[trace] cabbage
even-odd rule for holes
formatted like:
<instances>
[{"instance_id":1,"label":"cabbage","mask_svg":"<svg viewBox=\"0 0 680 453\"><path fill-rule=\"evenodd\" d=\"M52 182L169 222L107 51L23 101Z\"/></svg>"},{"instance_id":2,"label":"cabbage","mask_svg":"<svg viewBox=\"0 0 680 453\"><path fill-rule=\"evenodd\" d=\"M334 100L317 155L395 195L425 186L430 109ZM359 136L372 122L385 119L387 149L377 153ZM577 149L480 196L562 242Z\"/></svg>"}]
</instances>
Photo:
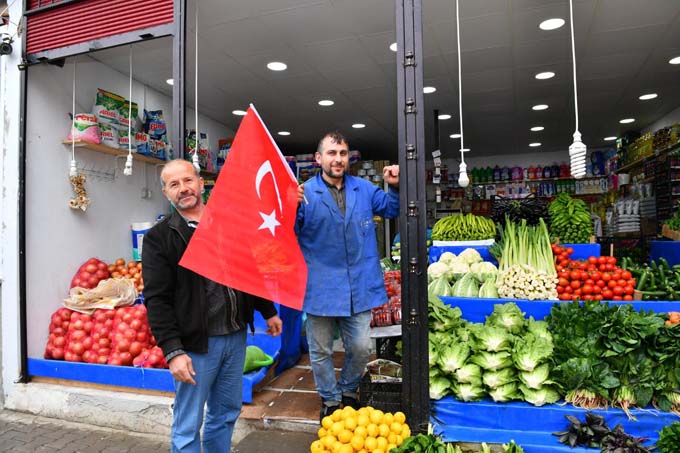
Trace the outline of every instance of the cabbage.
<instances>
[{"instance_id":1,"label":"cabbage","mask_svg":"<svg viewBox=\"0 0 680 453\"><path fill-rule=\"evenodd\" d=\"M519 397L518 387L516 382L512 382L498 387L495 389L489 391L489 396L496 402L506 402L515 399Z\"/></svg>"},{"instance_id":2,"label":"cabbage","mask_svg":"<svg viewBox=\"0 0 680 453\"><path fill-rule=\"evenodd\" d=\"M512 333L519 333L523 330L524 322L524 314L515 303L510 302L503 304L496 304L495 303L493 313L486 318L486 324L499 327L502 327Z\"/></svg>"},{"instance_id":3,"label":"cabbage","mask_svg":"<svg viewBox=\"0 0 680 453\"><path fill-rule=\"evenodd\" d=\"M482 285L479 290L479 298L499 298L498 290L496 286L496 276L494 275L486 280Z\"/></svg>"},{"instance_id":4,"label":"cabbage","mask_svg":"<svg viewBox=\"0 0 680 453\"><path fill-rule=\"evenodd\" d=\"M540 389L544 383L553 383L548 380L550 369L549 364L544 364L537 367L532 371L521 371L519 375L520 380L525 384L525 386L531 389Z\"/></svg>"},{"instance_id":5,"label":"cabbage","mask_svg":"<svg viewBox=\"0 0 680 453\"><path fill-rule=\"evenodd\" d=\"M481 368L477 365L472 363L467 363L462 367L455 371L455 375L458 383L480 383L481 385L482 375Z\"/></svg>"},{"instance_id":6,"label":"cabbage","mask_svg":"<svg viewBox=\"0 0 680 453\"><path fill-rule=\"evenodd\" d=\"M515 342L513 353L513 361L519 370L531 372L537 367L551 357L553 353L553 346L552 339L548 340L541 337L537 337L530 333L526 333L523 337L518 337Z\"/></svg>"},{"instance_id":7,"label":"cabbage","mask_svg":"<svg viewBox=\"0 0 680 453\"><path fill-rule=\"evenodd\" d=\"M448 278L444 275L433 280L428 286L428 296L436 296L447 297L452 295L452 289L448 282Z\"/></svg>"},{"instance_id":8,"label":"cabbage","mask_svg":"<svg viewBox=\"0 0 680 453\"><path fill-rule=\"evenodd\" d=\"M548 323L542 320L536 321L532 316L527 323L527 331L532 334L536 337L546 339L552 343L552 335L548 329Z\"/></svg>"},{"instance_id":9,"label":"cabbage","mask_svg":"<svg viewBox=\"0 0 680 453\"><path fill-rule=\"evenodd\" d=\"M474 263L478 263L484 261L478 251L472 248L467 248L458 255L458 260L469 265Z\"/></svg>"},{"instance_id":10,"label":"cabbage","mask_svg":"<svg viewBox=\"0 0 680 453\"><path fill-rule=\"evenodd\" d=\"M512 335L510 334L504 329L500 327L484 326L475 330L474 333L476 340L475 348L478 350L482 350L490 352L498 352L504 350L510 350L512 346Z\"/></svg>"},{"instance_id":11,"label":"cabbage","mask_svg":"<svg viewBox=\"0 0 680 453\"><path fill-rule=\"evenodd\" d=\"M440 255L438 262L448 263L452 262L456 260L456 256L454 253L450 252L445 252Z\"/></svg>"},{"instance_id":12,"label":"cabbage","mask_svg":"<svg viewBox=\"0 0 680 453\"><path fill-rule=\"evenodd\" d=\"M450 262L446 264L449 271L449 274L453 276L458 275L466 274L471 270L468 264L459 260L455 260L457 261Z\"/></svg>"},{"instance_id":13,"label":"cabbage","mask_svg":"<svg viewBox=\"0 0 680 453\"><path fill-rule=\"evenodd\" d=\"M507 352L500 352L494 353L483 351L481 351L472 356L471 361L487 371L495 371L512 365L511 355Z\"/></svg>"},{"instance_id":14,"label":"cabbage","mask_svg":"<svg viewBox=\"0 0 680 453\"><path fill-rule=\"evenodd\" d=\"M525 401L536 406L541 406L545 404L551 404L557 402L560 398L559 392L548 386L544 386L540 389L536 389L536 390L525 387L527 386L520 385L520 389Z\"/></svg>"},{"instance_id":15,"label":"cabbage","mask_svg":"<svg viewBox=\"0 0 680 453\"><path fill-rule=\"evenodd\" d=\"M431 281L441 277L445 277L450 280L451 274L449 268L446 263L442 262L437 262L429 265L427 271L428 276L428 280Z\"/></svg>"},{"instance_id":16,"label":"cabbage","mask_svg":"<svg viewBox=\"0 0 680 453\"><path fill-rule=\"evenodd\" d=\"M429 388L430 398L436 400L440 399L450 393L451 389L451 385L448 379L444 377L437 377L437 378L430 380Z\"/></svg>"},{"instance_id":17,"label":"cabbage","mask_svg":"<svg viewBox=\"0 0 680 453\"><path fill-rule=\"evenodd\" d=\"M517 377L515 371L512 367L492 372L487 370L483 375L482 380L484 384L491 389L495 389L499 387L516 381Z\"/></svg>"},{"instance_id":18,"label":"cabbage","mask_svg":"<svg viewBox=\"0 0 680 453\"><path fill-rule=\"evenodd\" d=\"M482 399L485 395L485 391L481 385L469 384L458 384L454 389L455 394L456 398L460 400L465 402L474 401L478 401Z\"/></svg>"},{"instance_id":19,"label":"cabbage","mask_svg":"<svg viewBox=\"0 0 680 453\"><path fill-rule=\"evenodd\" d=\"M436 345L432 341L432 339L429 339L428 344L428 351L429 349L428 360L429 366L430 368L434 366L437 362L438 358L438 353Z\"/></svg>"},{"instance_id":20,"label":"cabbage","mask_svg":"<svg viewBox=\"0 0 680 453\"><path fill-rule=\"evenodd\" d=\"M458 342L456 343L439 349L439 357L437 362L443 371L450 373L452 373L463 366L470 354L470 348L464 343Z\"/></svg>"},{"instance_id":21,"label":"cabbage","mask_svg":"<svg viewBox=\"0 0 680 453\"><path fill-rule=\"evenodd\" d=\"M498 269L490 262L483 261L485 262L476 262L470 265L470 270L481 284L487 280L497 275Z\"/></svg>"}]
</instances>

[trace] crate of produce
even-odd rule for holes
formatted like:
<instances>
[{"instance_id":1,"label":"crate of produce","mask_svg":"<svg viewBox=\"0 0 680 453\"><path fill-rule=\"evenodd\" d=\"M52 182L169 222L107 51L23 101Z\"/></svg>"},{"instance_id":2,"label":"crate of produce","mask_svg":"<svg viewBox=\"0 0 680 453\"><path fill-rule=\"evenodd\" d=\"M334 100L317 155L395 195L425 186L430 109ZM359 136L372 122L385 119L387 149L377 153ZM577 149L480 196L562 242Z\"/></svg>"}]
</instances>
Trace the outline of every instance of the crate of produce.
<instances>
[{"instance_id":1,"label":"crate of produce","mask_svg":"<svg viewBox=\"0 0 680 453\"><path fill-rule=\"evenodd\" d=\"M375 381L371 379L371 375L367 371L362 378L360 385L360 402L362 406L370 406L376 409L382 410L384 412L394 412L402 410L402 382L387 382Z\"/></svg>"}]
</instances>

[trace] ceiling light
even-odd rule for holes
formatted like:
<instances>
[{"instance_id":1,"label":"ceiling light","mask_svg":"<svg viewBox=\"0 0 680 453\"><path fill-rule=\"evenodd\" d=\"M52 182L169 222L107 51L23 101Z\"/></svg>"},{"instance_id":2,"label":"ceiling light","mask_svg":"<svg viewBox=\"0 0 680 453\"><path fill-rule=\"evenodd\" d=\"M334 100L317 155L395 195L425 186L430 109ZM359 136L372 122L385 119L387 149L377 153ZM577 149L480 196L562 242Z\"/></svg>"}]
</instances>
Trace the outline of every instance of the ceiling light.
<instances>
[{"instance_id":1,"label":"ceiling light","mask_svg":"<svg viewBox=\"0 0 680 453\"><path fill-rule=\"evenodd\" d=\"M247 112L242 110L236 110L232 111L232 115L243 116L247 114Z\"/></svg>"},{"instance_id":2,"label":"ceiling light","mask_svg":"<svg viewBox=\"0 0 680 453\"><path fill-rule=\"evenodd\" d=\"M354 123L356 124L352 124L352 128L359 129L367 127L362 123Z\"/></svg>"},{"instance_id":3,"label":"ceiling light","mask_svg":"<svg viewBox=\"0 0 680 453\"><path fill-rule=\"evenodd\" d=\"M287 69L287 65L285 63L279 62L271 62L267 64L267 68L273 71L282 71Z\"/></svg>"},{"instance_id":4,"label":"ceiling light","mask_svg":"<svg viewBox=\"0 0 680 453\"><path fill-rule=\"evenodd\" d=\"M655 93L648 93L650 94L646 94L639 96L640 101L641 100L649 100L657 97L659 96Z\"/></svg>"},{"instance_id":5,"label":"ceiling light","mask_svg":"<svg viewBox=\"0 0 680 453\"><path fill-rule=\"evenodd\" d=\"M389 49L394 52L397 52L397 43L395 42L393 43L389 46Z\"/></svg>"},{"instance_id":6,"label":"ceiling light","mask_svg":"<svg viewBox=\"0 0 680 453\"><path fill-rule=\"evenodd\" d=\"M615 136L609 136L604 138L605 141L613 141L617 139L617 137Z\"/></svg>"},{"instance_id":7,"label":"ceiling light","mask_svg":"<svg viewBox=\"0 0 680 453\"><path fill-rule=\"evenodd\" d=\"M533 142L535 143L530 143L529 146L532 147L537 147L541 146L541 143L537 142Z\"/></svg>"},{"instance_id":8,"label":"ceiling light","mask_svg":"<svg viewBox=\"0 0 680 453\"><path fill-rule=\"evenodd\" d=\"M565 24L565 20L560 18L553 18L544 21L540 23L539 28L546 31L553 30L557 29L561 27Z\"/></svg>"},{"instance_id":9,"label":"ceiling light","mask_svg":"<svg viewBox=\"0 0 680 453\"><path fill-rule=\"evenodd\" d=\"M455 139L457 139L461 137L461 134L455 133L457 134L452 134L451 133L450 138Z\"/></svg>"},{"instance_id":10,"label":"ceiling light","mask_svg":"<svg viewBox=\"0 0 680 453\"><path fill-rule=\"evenodd\" d=\"M544 127L542 126L535 126L530 129L532 132L536 132L544 130Z\"/></svg>"},{"instance_id":11,"label":"ceiling light","mask_svg":"<svg viewBox=\"0 0 680 453\"><path fill-rule=\"evenodd\" d=\"M632 123L636 120L633 118L628 118L618 121L622 124L625 124Z\"/></svg>"},{"instance_id":12,"label":"ceiling light","mask_svg":"<svg viewBox=\"0 0 680 453\"><path fill-rule=\"evenodd\" d=\"M545 110L549 108L550 107L546 104L537 104L539 105L534 105L532 108L533 110L538 111Z\"/></svg>"},{"instance_id":13,"label":"ceiling light","mask_svg":"<svg viewBox=\"0 0 680 453\"><path fill-rule=\"evenodd\" d=\"M435 92L436 90L436 88L435 87L427 86L428 87L424 87L423 90L424 94L430 94Z\"/></svg>"},{"instance_id":14,"label":"ceiling light","mask_svg":"<svg viewBox=\"0 0 680 453\"><path fill-rule=\"evenodd\" d=\"M546 72L542 72L535 75L535 78L541 80L549 79L555 76L555 73L553 72L548 71Z\"/></svg>"},{"instance_id":15,"label":"ceiling light","mask_svg":"<svg viewBox=\"0 0 680 453\"><path fill-rule=\"evenodd\" d=\"M680 64L680 55L669 60L669 64L676 65Z\"/></svg>"},{"instance_id":16,"label":"ceiling light","mask_svg":"<svg viewBox=\"0 0 680 453\"><path fill-rule=\"evenodd\" d=\"M334 105L334 101L330 100L321 100L317 103L321 106L330 106Z\"/></svg>"},{"instance_id":17,"label":"ceiling light","mask_svg":"<svg viewBox=\"0 0 680 453\"><path fill-rule=\"evenodd\" d=\"M439 116L438 114L438 119L441 120L446 120L451 119L451 115L449 114L440 114Z\"/></svg>"},{"instance_id":18,"label":"ceiling light","mask_svg":"<svg viewBox=\"0 0 680 453\"><path fill-rule=\"evenodd\" d=\"M276 134L283 136L288 136L292 134L288 131L280 131Z\"/></svg>"},{"instance_id":19,"label":"ceiling light","mask_svg":"<svg viewBox=\"0 0 680 453\"><path fill-rule=\"evenodd\" d=\"M167 79L166 82L167 84L172 86L173 84L174 86L174 80L171 78Z\"/></svg>"}]
</instances>

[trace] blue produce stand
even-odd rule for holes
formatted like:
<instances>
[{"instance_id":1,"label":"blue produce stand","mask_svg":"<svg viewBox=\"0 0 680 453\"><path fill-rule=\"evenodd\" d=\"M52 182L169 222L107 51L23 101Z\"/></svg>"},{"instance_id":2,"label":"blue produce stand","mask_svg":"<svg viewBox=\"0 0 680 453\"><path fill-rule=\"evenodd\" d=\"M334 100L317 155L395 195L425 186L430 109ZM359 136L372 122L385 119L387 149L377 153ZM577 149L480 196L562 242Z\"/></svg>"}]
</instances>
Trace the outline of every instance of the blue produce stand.
<instances>
[{"instance_id":1,"label":"blue produce stand","mask_svg":"<svg viewBox=\"0 0 680 453\"><path fill-rule=\"evenodd\" d=\"M587 411L564 403L552 404L539 407L523 402L497 403L486 400L479 402L461 402L449 396L432 402L431 420L435 433L448 442L481 442L506 443L512 440L523 447L526 453L583 453L600 451L581 447L573 449L558 443L552 432L565 430L568 424L565 415L573 415L583 420ZM649 438L645 445L653 445L658 438L658 433L663 427L680 420L677 415L648 408L630 411L638 420L629 420L621 409L593 410L604 417L611 428L620 423L627 433L636 436L645 436ZM470 322L482 322L492 313L494 305L513 302L528 316L538 320L545 318L555 304L570 302L441 297L444 303L461 309L462 317ZM652 310L657 312L680 311L680 302L613 302L609 305L631 304L638 310Z\"/></svg>"},{"instance_id":2,"label":"blue produce stand","mask_svg":"<svg viewBox=\"0 0 680 453\"><path fill-rule=\"evenodd\" d=\"M680 264L680 241L662 241L656 240L650 242L650 260L658 260L658 258L665 258L671 266L678 264Z\"/></svg>"},{"instance_id":3,"label":"blue produce stand","mask_svg":"<svg viewBox=\"0 0 680 453\"><path fill-rule=\"evenodd\" d=\"M477 250L483 259L497 265L497 262L489 252L489 246L482 246L478 245L470 246L456 245L454 246L431 246L429 249L429 263L437 262L444 252L450 252L457 255L467 248L471 248ZM600 256L601 252L601 247L599 243L589 243L587 244L561 244L565 247L571 247L574 251L570 258L573 259L586 259L591 256ZM678 261L680 262L680 242L677 242L679 246L677 250Z\"/></svg>"},{"instance_id":4,"label":"blue produce stand","mask_svg":"<svg viewBox=\"0 0 680 453\"><path fill-rule=\"evenodd\" d=\"M592 256L600 257L601 253L601 245L598 243L588 243L586 244L560 244L564 247L573 248L574 251L570 258L576 260L586 259Z\"/></svg>"}]
</instances>

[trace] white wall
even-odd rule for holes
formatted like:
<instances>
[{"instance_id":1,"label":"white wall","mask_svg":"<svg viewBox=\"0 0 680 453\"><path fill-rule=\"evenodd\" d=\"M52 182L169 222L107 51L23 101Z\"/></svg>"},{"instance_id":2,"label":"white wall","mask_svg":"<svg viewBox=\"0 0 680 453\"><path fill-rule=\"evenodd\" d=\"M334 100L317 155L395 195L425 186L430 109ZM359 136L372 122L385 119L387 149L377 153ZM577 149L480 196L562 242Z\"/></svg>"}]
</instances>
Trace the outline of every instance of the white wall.
<instances>
[{"instance_id":1,"label":"white wall","mask_svg":"<svg viewBox=\"0 0 680 453\"><path fill-rule=\"evenodd\" d=\"M62 68L46 65L30 67L28 92L26 208L28 345L29 357L42 357L47 337L50 314L59 307L63 298L67 295L71 278L81 263L93 255L109 263L119 256L129 260L132 256L130 226L132 222L153 221L158 214L167 212L167 203L161 193L158 181L160 167L135 161L132 176L123 176L124 159L76 148L78 166L116 175L111 178L88 177L86 188L92 202L86 213L68 208L68 200L74 194L67 178L71 147L61 144L71 127L68 114L71 110L73 65L67 64ZM91 111L98 87L128 97L128 77L94 60L81 58L77 65L76 113ZM139 83L134 83L132 100L139 104L140 109L162 109L168 125L172 126L172 99ZM226 127L206 117L200 117L201 129L207 131L216 144L217 138L234 135ZM153 191L151 199L141 199L141 188L147 186ZM193 112L187 112L189 128L193 123Z\"/></svg>"},{"instance_id":2,"label":"white wall","mask_svg":"<svg viewBox=\"0 0 680 453\"><path fill-rule=\"evenodd\" d=\"M662 128L670 125L675 122L680 122L680 106L674 110L646 128L642 130L642 134L649 132L654 132Z\"/></svg>"}]
</instances>

